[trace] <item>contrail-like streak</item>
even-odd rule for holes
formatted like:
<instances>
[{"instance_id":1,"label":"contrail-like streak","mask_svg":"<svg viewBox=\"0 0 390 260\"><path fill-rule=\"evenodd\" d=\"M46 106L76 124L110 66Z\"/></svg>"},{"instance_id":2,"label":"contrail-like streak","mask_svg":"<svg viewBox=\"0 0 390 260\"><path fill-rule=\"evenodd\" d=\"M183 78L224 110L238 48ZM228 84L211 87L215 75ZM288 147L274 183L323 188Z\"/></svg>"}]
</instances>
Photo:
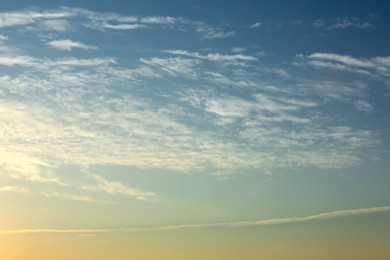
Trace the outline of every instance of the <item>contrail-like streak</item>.
<instances>
[{"instance_id":1,"label":"contrail-like streak","mask_svg":"<svg viewBox=\"0 0 390 260\"><path fill-rule=\"evenodd\" d=\"M106 233L129 232L156 231L166 231L199 229L216 228L235 228L257 226L262 226L283 224L304 222L316 220L320 220L341 217L366 214L390 211L390 206L383 206L381 207L377 207L346 210L336 211L301 217L280 218L252 221L231 222L219 223L197 224L162 226L154 227L130 228L95 229L30 229L8 230L0 230L0 235L36 234L52 233L56 234L83 233Z\"/></svg>"}]
</instances>

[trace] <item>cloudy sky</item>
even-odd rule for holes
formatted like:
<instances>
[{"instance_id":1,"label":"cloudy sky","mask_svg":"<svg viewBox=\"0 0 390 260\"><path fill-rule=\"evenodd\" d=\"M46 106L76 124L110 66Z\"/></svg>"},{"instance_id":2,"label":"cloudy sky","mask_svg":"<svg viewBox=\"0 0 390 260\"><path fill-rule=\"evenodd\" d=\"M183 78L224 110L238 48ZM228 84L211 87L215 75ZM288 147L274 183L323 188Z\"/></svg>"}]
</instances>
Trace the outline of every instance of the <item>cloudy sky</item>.
<instances>
[{"instance_id":1,"label":"cloudy sky","mask_svg":"<svg viewBox=\"0 0 390 260\"><path fill-rule=\"evenodd\" d=\"M312 1L173 1L22 1L2 3L0 12L0 259L33 259L50 259L59 253L66 259L102 259L115 258L160 259L233 259L246 253L246 260L261 256L279 260L285 254L296 258L330 257L329 251L338 251L331 258L365 257L374 253L380 258L390 254L384 245L390 241L390 175L390 59L389 4L384 1L325 1L321 3ZM289 238L301 236L297 243L289 244ZM84 253L68 253L77 247Z\"/></svg>"}]
</instances>

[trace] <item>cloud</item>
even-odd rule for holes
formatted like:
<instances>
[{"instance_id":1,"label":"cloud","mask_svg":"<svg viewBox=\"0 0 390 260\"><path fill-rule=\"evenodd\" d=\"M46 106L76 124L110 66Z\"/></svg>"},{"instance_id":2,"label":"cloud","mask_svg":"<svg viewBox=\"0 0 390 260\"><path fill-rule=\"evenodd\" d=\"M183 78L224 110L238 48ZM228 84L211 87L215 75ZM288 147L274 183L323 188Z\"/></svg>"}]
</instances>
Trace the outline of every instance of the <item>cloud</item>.
<instances>
[{"instance_id":1,"label":"cloud","mask_svg":"<svg viewBox=\"0 0 390 260\"><path fill-rule=\"evenodd\" d=\"M301 217L276 218L272 219L252 221L226 222L221 223L199 224L178 225L140 228L123 228L101 229L31 229L9 230L0 230L0 235L10 235L33 234L43 234L47 233L58 234L69 234L76 233L74 234L112 233L134 232L157 231L165 231L188 230L206 229L215 228L238 228L249 227L264 226L288 224L316 221L345 217L365 215L366 214L373 214L390 211L390 206L384 206L382 207L377 207L357 209L336 211Z\"/></svg>"},{"instance_id":2,"label":"cloud","mask_svg":"<svg viewBox=\"0 0 390 260\"><path fill-rule=\"evenodd\" d=\"M351 28L364 29L368 29L372 28L372 24L370 22L361 20L361 19L353 17L347 17L343 18L337 18L335 23L329 26L328 28L331 29L344 29Z\"/></svg>"},{"instance_id":3,"label":"cloud","mask_svg":"<svg viewBox=\"0 0 390 260\"><path fill-rule=\"evenodd\" d=\"M116 25L108 24L104 24L104 27L109 29L122 30L130 30L139 29L148 28L148 26L141 24L114 24Z\"/></svg>"},{"instance_id":4,"label":"cloud","mask_svg":"<svg viewBox=\"0 0 390 260\"><path fill-rule=\"evenodd\" d=\"M83 202L102 202L89 196L78 195L61 193L55 192L46 192L42 194L47 197L58 198Z\"/></svg>"},{"instance_id":5,"label":"cloud","mask_svg":"<svg viewBox=\"0 0 390 260\"><path fill-rule=\"evenodd\" d=\"M57 19L62 18L69 17L72 15L70 12L62 11L41 11L43 12L35 11L22 11L20 12L1 12L0 15L0 28L4 27L8 27L15 26L31 24L37 21L47 19Z\"/></svg>"},{"instance_id":6,"label":"cloud","mask_svg":"<svg viewBox=\"0 0 390 260\"><path fill-rule=\"evenodd\" d=\"M370 71L368 71L364 69L360 69L355 67L351 67L343 64L331 62L324 61L318 60L311 60L306 63L308 64L315 67L320 68L330 69L332 70L350 72L360 74L370 75L371 74Z\"/></svg>"},{"instance_id":7,"label":"cloud","mask_svg":"<svg viewBox=\"0 0 390 260\"><path fill-rule=\"evenodd\" d=\"M264 24L261 22L257 22L249 26L251 28L258 28L262 26Z\"/></svg>"},{"instance_id":8,"label":"cloud","mask_svg":"<svg viewBox=\"0 0 390 260\"><path fill-rule=\"evenodd\" d=\"M98 48L95 46L87 45L83 43L75 41L69 40L70 39L66 39L62 40L56 40L48 42L47 45L60 50L65 50L70 51L74 48L78 48L88 50L95 50Z\"/></svg>"},{"instance_id":9,"label":"cloud","mask_svg":"<svg viewBox=\"0 0 390 260\"><path fill-rule=\"evenodd\" d=\"M23 193L27 193L29 192L29 188L25 187L17 186L13 186L7 185L9 186L4 186L0 187L0 192L8 192Z\"/></svg>"},{"instance_id":10,"label":"cloud","mask_svg":"<svg viewBox=\"0 0 390 260\"><path fill-rule=\"evenodd\" d=\"M386 56L382 57L366 58L358 58L347 55L343 55L331 53L315 53L305 56L300 55L296 56L305 64L308 64L317 67L349 72L368 75L372 75L374 74L386 77L388 77L390 72L390 58ZM303 65L298 63L297 63L297 65Z\"/></svg>"},{"instance_id":11,"label":"cloud","mask_svg":"<svg viewBox=\"0 0 390 260\"><path fill-rule=\"evenodd\" d=\"M46 20L39 23L38 27L42 30L52 31L63 32L68 31L71 27L69 21L62 19L55 19L53 20Z\"/></svg>"},{"instance_id":12,"label":"cloud","mask_svg":"<svg viewBox=\"0 0 390 260\"><path fill-rule=\"evenodd\" d=\"M356 108L357 109L361 111L367 112L371 112L373 108L371 104L369 102L362 100L357 100L354 104Z\"/></svg>"},{"instance_id":13,"label":"cloud","mask_svg":"<svg viewBox=\"0 0 390 260\"><path fill-rule=\"evenodd\" d=\"M140 22L148 24L163 24L170 25L174 24L178 22L183 22L185 21L181 18L169 17L170 16L165 17L157 16L153 17L153 16L151 17L145 17L140 19Z\"/></svg>"},{"instance_id":14,"label":"cloud","mask_svg":"<svg viewBox=\"0 0 390 260\"><path fill-rule=\"evenodd\" d=\"M206 105L205 109L209 112L214 113L222 117L237 117L248 118L251 114L255 116L254 113L269 112L273 114L269 117L273 117L275 121L278 117L278 114L283 117L285 117L284 112L300 110L300 109L310 107L315 107L317 104L313 102L308 102L296 100L292 100L286 99L277 100L267 95L257 93L252 95L255 100L251 102L240 98L234 97L223 97L215 99L210 99L206 101Z\"/></svg>"},{"instance_id":15,"label":"cloud","mask_svg":"<svg viewBox=\"0 0 390 260\"><path fill-rule=\"evenodd\" d=\"M209 27L210 28L198 28L196 31L201 34L204 39L220 39L227 38L235 36L236 32L234 31L226 31L222 29Z\"/></svg>"},{"instance_id":16,"label":"cloud","mask_svg":"<svg viewBox=\"0 0 390 260\"><path fill-rule=\"evenodd\" d=\"M89 173L94 166L120 165L144 169L166 169L183 173L238 173L256 169L267 171L276 168L295 167L340 168L358 164L364 161L367 149L377 146L379 138L371 128L353 127L350 118L333 107L356 108L350 111L364 116L361 110L368 109L368 90L373 74L379 83L389 70L390 59L386 57L358 58L346 55L319 52L299 58L299 67L287 63L266 63L255 55L231 51L231 44L225 49L205 49L192 51L176 49L146 53L142 51L130 59L124 57L104 56L100 51L90 52L83 58L75 56L51 57L32 50L41 46L42 41L56 48L70 51L74 48L93 49L98 47L67 39L52 40L64 27L71 26L77 21L81 26L70 27L75 38L87 27L99 30L92 33L111 33L105 25L120 26L112 30L129 29L135 24L155 28L168 28L192 30L207 38L230 36L227 28L214 28L202 22L197 23L179 18L126 16L113 13L94 12L83 9L60 8L58 12L72 15L52 18L43 12L29 18L31 27L49 26L55 31L37 41L30 40L34 46L16 45L0 54L0 66L7 66L0 77L0 141L0 179L33 182L46 187L46 196L87 201L96 198L91 195L126 197L142 200L154 200L159 196L153 192L130 187L124 182L115 181L91 174L76 183L57 173L64 165L73 165ZM336 69L341 76L335 80L326 78L331 73L323 73L322 69ZM356 80L347 80L349 72L361 72ZM58 186L70 188L66 192L58 191ZM11 39L18 41L17 29ZM124 35L114 33L116 38Z\"/></svg>"},{"instance_id":17,"label":"cloud","mask_svg":"<svg viewBox=\"0 0 390 260\"><path fill-rule=\"evenodd\" d=\"M349 66L360 67L366 68L370 68L374 67L374 65L371 61L362 59L358 59L350 56L345 55L341 55L330 53L314 53L310 55L309 54L308 58L315 59L326 60L338 62Z\"/></svg>"},{"instance_id":18,"label":"cloud","mask_svg":"<svg viewBox=\"0 0 390 260\"><path fill-rule=\"evenodd\" d=\"M286 224L305 222L317 220L322 220L334 218L376 213L390 211L390 206L383 206L385 207L364 208L362 209L344 210L324 213L302 217L277 218L273 219L253 221L231 222L223 223L201 224L188 225L168 226L159 227L151 230L171 230L194 229L221 228L240 228L245 227L264 226Z\"/></svg>"},{"instance_id":19,"label":"cloud","mask_svg":"<svg viewBox=\"0 0 390 260\"><path fill-rule=\"evenodd\" d=\"M4 42L4 41L8 40L8 37L4 35L1 35L0 33L0 43Z\"/></svg>"},{"instance_id":20,"label":"cloud","mask_svg":"<svg viewBox=\"0 0 390 260\"><path fill-rule=\"evenodd\" d=\"M83 67L98 66L103 65L114 64L116 63L115 59L111 58L98 58L86 59L68 58L64 58L66 59L61 59L50 61L49 61L47 65L52 66L59 66L63 65L70 66L78 66Z\"/></svg>"},{"instance_id":21,"label":"cloud","mask_svg":"<svg viewBox=\"0 0 390 260\"><path fill-rule=\"evenodd\" d=\"M96 12L81 8L67 7L50 10L26 10L11 12L4 12L0 13L0 28L4 27L21 26L28 30L37 32L42 31L47 31L64 32L70 30L75 30L80 29L76 25L80 25L86 28L102 31L113 30L129 30L153 28L154 29L171 29L183 31L194 31L200 34L203 39L221 39L234 36L236 32L232 30L227 30L209 25L204 22L198 21L192 21L181 17L159 16L134 16L122 15L118 13L106 12Z\"/></svg>"},{"instance_id":22,"label":"cloud","mask_svg":"<svg viewBox=\"0 0 390 260\"><path fill-rule=\"evenodd\" d=\"M390 57L388 56L386 57L376 57L372 59L375 62L386 68L390 68Z\"/></svg>"},{"instance_id":23,"label":"cloud","mask_svg":"<svg viewBox=\"0 0 390 260\"><path fill-rule=\"evenodd\" d=\"M32 57L28 56L18 56L14 55L16 56L0 56L0 65L9 66L13 66L17 65L22 66L34 66L36 63L36 59Z\"/></svg>"},{"instance_id":24,"label":"cloud","mask_svg":"<svg viewBox=\"0 0 390 260\"><path fill-rule=\"evenodd\" d=\"M240 118L247 117L250 113L250 112L256 108L256 104L239 98L233 97L222 97L222 98L207 100L205 106L205 110L209 112L217 115L223 117L228 117L232 118L237 117L242 117Z\"/></svg>"},{"instance_id":25,"label":"cloud","mask_svg":"<svg viewBox=\"0 0 390 260\"><path fill-rule=\"evenodd\" d=\"M322 28L326 26L326 22L324 20L320 19L317 20L313 22L313 26L317 28Z\"/></svg>"},{"instance_id":26,"label":"cloud","mask_svg":"<svg viewBox=\"0 0 390 260\"><path fill-rule=\"evenodd\" d=\"M191 59L187 59L178 57L179 58L160 58L154 57L149 59L141 58L140 61L141 62L148 65L158 68L164 72L165 72L172 76L183 76L194 77L196 76L196 72L194 68L199 62L195 60Z\"/></svg>"},{"instance_id":27,"label":"cloud","mask_svg":"<svg viewBox=\"0 0 390 260\"><path fill-rule=\"evenodd\" d=\"M237 53L241 53L245 51L246 51L246 49L242 47L233 47L232 50L232 52Z\"/></svg>"},{"instance_id":28,"label":"cloud","mask_svg":"<svg viewBox=\"0 0 390 260\"><path fill-rule=\"evenodd\" d=\"M150 201L155 200L156 196L156 194L152 192L147 192L132 188L128 187L122 183L120 182L115 182L109 181L97 175L91 174L89 174L89 177L95 180L97 184L97 185L86 186L82 189L91 190L102 192L110 194L117 194L126 196L130 197L134 197L139 200Z\"/></svg>"},{"instance_id":29,"label":"cloud","mask_svg":"<svg viewBox=\"0 0 390 260\"><path fill-rule=\"evenodd\" d=\"M217 53L208 53L207 55L203 55L198 52L191 52L184 50L166 50L163 52L178 55L186 56L190 57L195 58L212 61L253 61L257 60L257 58L252 56L240 54L229 55Z\"/></svg>"},{"instance_id":30,"label":"cloud","mask_svg":"<svg viewBox=\"0 0 390 260\"><path fill-rule=\"evenodd\" d=\"M248 27L253 28L258 28L264 24L261 22L257 22Z\"/></svg>"},{"instance_id":31,"label":"cloud","mask_svg":"<svg viewBox=\"0 0 390 260\"><path fill-rule=\"evenodd\" d=\"M361 154L367 148L376 145L376 136L369 130L333 127L349 125L326 120L331 114L322 113L322 108L333 105L328 97L349 98L352 105L356 98L363 99L366 87L355 82L339 83L323 81L297 82L291 80L291 87L272 84L267 77L270 72L261 70L257 63L248 63L249 69L224 66L223 61L250 61L254 57L247 55L191 52L182 50L170 50L169 53L180 57L163 57L141 58L129 68L112 58L79 59L75 58L51 59L31 58L33 66L29 66L18 75L0 77L2 100L0 107L2 117L0 137L6 145L1 147L3 178L16 178L43 183L70 184L66 179L55 175L55 170L65 164L77 165L85 169L94 165L112 164L145 168L169 169L182 172L213 172L242 169L300 166L311 166L323 168L338 168L358 164L362 159ZM111 196L131 196L139 199L154 198L133 187L90 178L74 188L91 187L91 181L99 188L90 191L104 193ZM243 96L230 91L240 91L249 88L249 95ZM344 135L343 142L333 136ZM144 92L154 92L145 99ZM272 79L279 76L273 72ZM270 70L280 70L271 66ZM188 81L183 85L183 78ZM37 94L40 98L32 99ZM289 128L283 129L287 123Z\"/></svg>"}]
</instances>

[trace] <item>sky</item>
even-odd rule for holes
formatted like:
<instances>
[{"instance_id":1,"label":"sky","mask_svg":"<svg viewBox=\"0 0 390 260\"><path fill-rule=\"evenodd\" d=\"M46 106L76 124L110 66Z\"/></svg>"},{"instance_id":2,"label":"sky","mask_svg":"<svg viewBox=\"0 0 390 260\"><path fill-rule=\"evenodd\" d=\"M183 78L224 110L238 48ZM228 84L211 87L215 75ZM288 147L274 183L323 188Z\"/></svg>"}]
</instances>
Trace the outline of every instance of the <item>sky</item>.
<instances>
[{"instance_id":1,"label":"sky","mask_svg":"<svg viewBox=\"0 0 390 260\"><path fill-rule=\"evenodd\" d=\"M390 4L386 1L150 1L39 1L20 0L1 3L0 12L0 260L41 259L388 259L390 238L390 31Z\"/></svg>"}]
</instances>

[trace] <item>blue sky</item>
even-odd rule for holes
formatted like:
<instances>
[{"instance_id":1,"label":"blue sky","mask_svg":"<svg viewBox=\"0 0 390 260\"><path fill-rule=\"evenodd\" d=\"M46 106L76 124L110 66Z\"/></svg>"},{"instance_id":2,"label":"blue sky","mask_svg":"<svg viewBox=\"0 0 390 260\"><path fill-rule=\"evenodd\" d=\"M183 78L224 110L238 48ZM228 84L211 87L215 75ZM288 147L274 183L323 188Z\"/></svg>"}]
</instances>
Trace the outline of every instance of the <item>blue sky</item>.
<instances>
[{"instance_id":1,"label":"blue sky","mask_svg":"<svg viewBox=\"0 0 390 260\"><path fill-rule=\"evenodd\" d=\"M320 213L354 209L341 216L389 211L389 135L390 61L389 4L385 1L328 1L320 3L312 1L199 1L195 2L173 1L116 1L19 1L2 3L0 13L0 194L9 222L0 222L1 229L40 228L102 228L219 223L316 215Z\"/></svg>"}]
</instances>

